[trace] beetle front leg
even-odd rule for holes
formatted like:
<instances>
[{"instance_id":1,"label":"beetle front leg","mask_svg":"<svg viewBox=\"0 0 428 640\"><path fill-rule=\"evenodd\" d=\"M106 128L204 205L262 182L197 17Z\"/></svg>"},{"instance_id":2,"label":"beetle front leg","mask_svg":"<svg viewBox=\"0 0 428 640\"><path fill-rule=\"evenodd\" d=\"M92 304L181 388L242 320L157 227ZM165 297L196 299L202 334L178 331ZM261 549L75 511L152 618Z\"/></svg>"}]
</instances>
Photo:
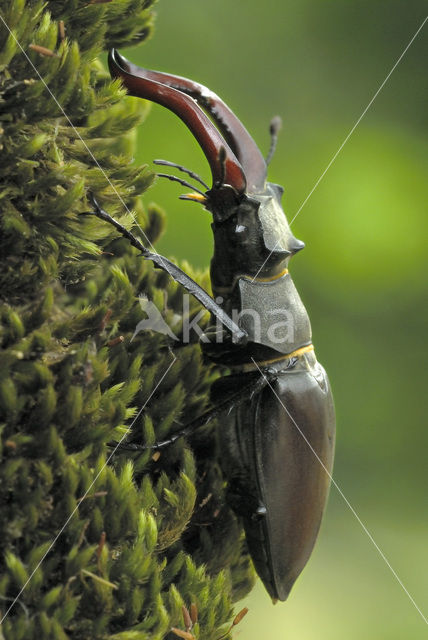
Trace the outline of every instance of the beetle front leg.
<instances>
[{"instance_id":1,"label":"beetle front leg","mask_svg":"<svg viewBox=\"0 0 428 640\"><path fill-rule=\"evenodd\" d=\"M173 279L184 287L186 291L195 297L231 334L233 343L239 345L245 344L247 339L247 333L241 329L232 319L215 301L212 297L180 268L162 255L151 251L144 246L138 238L137 238L120 223L102 209L93 195L89 193L89 199L95 210L84 213L94 215L114 226L130 243L133 246L139 250L144 258L152 261L156 267L166 271Z\"/></svg>"}]
</instances>

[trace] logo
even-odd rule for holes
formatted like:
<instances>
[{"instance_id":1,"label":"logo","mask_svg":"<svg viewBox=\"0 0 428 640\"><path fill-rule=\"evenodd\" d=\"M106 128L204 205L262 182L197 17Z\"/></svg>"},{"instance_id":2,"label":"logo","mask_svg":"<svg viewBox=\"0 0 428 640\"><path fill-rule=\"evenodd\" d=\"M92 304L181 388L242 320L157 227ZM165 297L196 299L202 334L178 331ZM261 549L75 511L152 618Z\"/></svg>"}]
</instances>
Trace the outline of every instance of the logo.
<instances>
[{"instance_id":1,"label":"logo","mask_svg":"<svg viewBox=\"0 0 428 640\"><path fill-rule=\"evenodd\" d=\"M132 336L131 341L135 338L138 333L149 330L166 335L175 340L179 339L174 333L164 319L155 304L144 295L140 294L139 299L139 303L142 310L146 313L148 317L138 323ZM173 324L176 324L180 320L180 316L175 314L173 318Z\"/></svg>"},{"instance_id":2,"label":"logo","mask_svg":"<svg viewBox=\"0 0 428 640\"><path fill-rule=\"evenodd\" d=\"M207 312L204 308L191 318L190 305L190 295L184 293L182 315L174 314L169 325L165 320L160 309L144 295L140 293L139 298L140 307L147 317L138 322L132 337L131 342L140 333L146 331L153 331L167 336L175 341L179 341L186 344L190 342L191 331L198 336L199 341L206 343L222 343L225 336L225 329L217 318L215 329L211 327L209 333L204 332L198 324ZM294 339L294 315L287 309L271 309L262 317L255 309L232 310L232 320L246 332L254 342L262 342L262 336L268 337L270 344L283 344L288 342L293 343ZM180 338L175 334L172 328L180 322ZM215 300L219 304L223 303L223 298L219 297Z\"/></svg>"}]
</instances>

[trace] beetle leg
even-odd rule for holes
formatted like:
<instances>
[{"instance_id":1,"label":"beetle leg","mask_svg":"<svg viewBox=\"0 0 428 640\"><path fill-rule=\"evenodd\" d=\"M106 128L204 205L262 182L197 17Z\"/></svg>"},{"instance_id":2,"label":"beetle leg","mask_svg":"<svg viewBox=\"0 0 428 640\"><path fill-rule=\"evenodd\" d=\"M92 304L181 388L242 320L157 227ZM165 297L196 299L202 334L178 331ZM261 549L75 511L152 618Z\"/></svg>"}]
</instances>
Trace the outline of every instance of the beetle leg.
<instances>
[{"instance_id":1,"label":"beetle leg","mask_svg":"<svg viewBox=\"0 0 428 640\"><path fill-rule=\"evenodd\" d=\"M132 443L122 443L116 448L132 451L140 451L150 449L158 450L170 445L182 437L186 437L194 433L199 428L206 425L212 420L223 415L228 416L232 411L257 395L269 384L274 382L281 373L294 367L296 359L291 357L280 369L273 367L262 367L261 374L257 371L245 374L244 379L242 374L233 374L217 379L214 384L214 394L212 398L214 405L211 409L202 414L179 430L166 440L157 442L152 445L143 445ZM255 511L255 517L263 517L265 508L261 503Z\"/></svg>"},{"instance_id":2,"label":"beetle leg","mask_svg":"<svg viewBox=\"0 0 428 640\"><path fill-rule=\"evenodd\" d=\"M179 430L175 432L167 439L157 442L152 445L147 445L131 443L123 443L118 446L113 443L110 445L117 447L117 450L140 451L149 449L160 450L172 444L182 437L186 437L191 435L201 427L205 426L211 421L223 415L229 415L232 410L238 407L258 393L270 382L274 380L278 375L278 371L267 371L262 377L259 373L250 375L251 380L242 386L237 390L222 398L213 408L202 414ZM231 375L221 379L222 382L227 382L235 376ZM242 382L242 376L238 377Z\"/></svg>"},{"instance_id":3,"label":"beetle leg","mask_svg":"<svg viewBox=\"0 0 428 640\"><path fill-rule=\"evenodd\" d=\"M130 244L139 250L144 258L150 260L159 268L167 272L174 280L180 284L192 295L215 317L219 320L222 324L232 335L233 342L237 344L245 344L247 333L240 329L227 313L215 302L211 296L181 269L161 254L155 253L146 248L134 235L102 209L91 193L89 198L94 208L93 212L86 212L96 216L114 226L123 236L129 240Z\"/></svg>"}]
</instances>

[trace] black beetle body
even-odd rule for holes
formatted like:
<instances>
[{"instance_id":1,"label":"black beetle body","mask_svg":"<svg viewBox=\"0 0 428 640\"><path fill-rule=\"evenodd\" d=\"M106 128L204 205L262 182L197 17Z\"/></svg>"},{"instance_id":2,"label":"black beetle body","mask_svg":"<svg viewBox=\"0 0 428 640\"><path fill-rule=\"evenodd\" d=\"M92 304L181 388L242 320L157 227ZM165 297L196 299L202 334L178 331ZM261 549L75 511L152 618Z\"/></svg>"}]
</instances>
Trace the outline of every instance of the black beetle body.
<instances>
[{"instance_id":1,"label":"black beetle body","mask_svg":"<svg viewBox=\"0 0 428 640\"><path fill-rule=\"evenodd\" d=\"M251 398L250 402L240 405L221 426L222 449L229 486L230 504L243 519L248 547L258 574L273 599L285 600L292 586L308 560L316 539L329 488L334 446L334 411L330 392L324 370L316 361L313 351L302 355L295 364L285 371L279 371L275 380ZM220 380L215 391L219 393L218 387L240 383L241 374L235 374L238 379Z\"/></svg>"},{"instance_id":2,"label":"black beetle body","mask_svg":"<svg viewBox=\"0 0 428 640\"><path fill-rule=\"evenodd\" d=\"M266 182L267 165L254 141L237 118L217 96L203 86L185 78L139 68L112 50L109 57L110 71L114 77L119 77L130 94L160 103L174 112L186 123L198 141L210 164L213 180L212 189L183 197L202 203L213 215L214 254L211 264L211 280L216 302L184 273L166 259L150 251L99 208L96 214L114 224L149 259L166 271L201 301L217 321L216 341L202 347L212 359L231 368L233 373L214 383L213 398L224 404L224 397L234 398L219 429L232 506L243 519L248 546L256 569L272 599L284 600L308 560L316 539L327 497L333 460L335 428L334 408L328 379L313 350L309 317L288 272L288 260L305 245L293 236L280 203L282 187ZM216 128L203 110L208 112L216 124Z\"/></svg>"}]
</instances>

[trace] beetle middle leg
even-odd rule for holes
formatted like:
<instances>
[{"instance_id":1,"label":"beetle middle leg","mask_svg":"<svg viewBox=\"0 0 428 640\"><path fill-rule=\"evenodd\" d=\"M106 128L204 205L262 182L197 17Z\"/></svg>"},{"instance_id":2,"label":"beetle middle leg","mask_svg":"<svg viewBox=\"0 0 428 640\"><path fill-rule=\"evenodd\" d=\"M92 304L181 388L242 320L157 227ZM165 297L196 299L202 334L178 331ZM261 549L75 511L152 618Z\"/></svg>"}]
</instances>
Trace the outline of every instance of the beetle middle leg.
<instances>
[{"instance_id":1,"label":"beetle middle leg","mask_svg":"<svg viewBox=\"0 0 428 640\"><path fill-rule=\"evenodd\" d=\"M121 443L115 446L116 450L137 451L142 451L150 449L159 450L171 445L180 438L190 436L200 428L206 425L213 420L222 416L228 416L232 411L251 399L255 395L261 392L263 388L275 379L278 374L276 370L266 368L261 376L257 371L251 374L239 375L230 375L217 379L213 386L212 399L214 406L174 433L168 438L150 445L135 443Z\"/></svg>"}]
</instances>

